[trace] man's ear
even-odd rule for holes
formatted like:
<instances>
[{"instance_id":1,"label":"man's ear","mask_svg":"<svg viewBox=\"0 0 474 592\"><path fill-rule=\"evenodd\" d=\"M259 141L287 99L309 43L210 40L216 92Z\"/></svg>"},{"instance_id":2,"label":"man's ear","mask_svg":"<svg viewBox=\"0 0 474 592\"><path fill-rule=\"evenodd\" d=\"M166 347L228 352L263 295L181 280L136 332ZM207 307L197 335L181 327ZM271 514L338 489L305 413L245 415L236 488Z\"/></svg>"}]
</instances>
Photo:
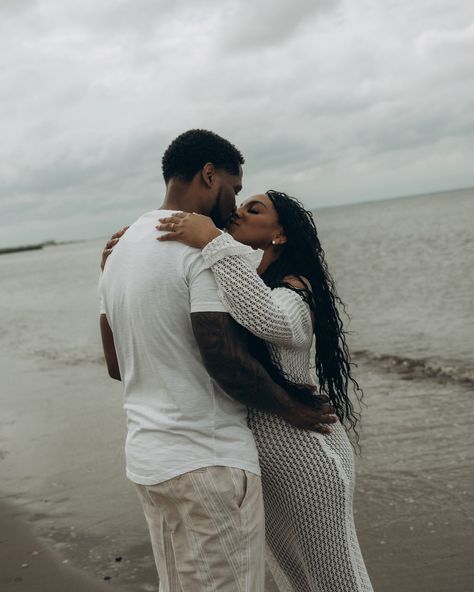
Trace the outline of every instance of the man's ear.
<instances>
[{"instance_id":1,"label":"man's ear","mask_svg":"<svg viewBox=\"0 0 474 592\"><path fill-rule=\"evenodd\" d=\"M201 177L204 184L209 188L211 188L214 182L215 178L215 168L213 164L209 162L205 164L201 170Z\"/></svg>"}]
</instances>

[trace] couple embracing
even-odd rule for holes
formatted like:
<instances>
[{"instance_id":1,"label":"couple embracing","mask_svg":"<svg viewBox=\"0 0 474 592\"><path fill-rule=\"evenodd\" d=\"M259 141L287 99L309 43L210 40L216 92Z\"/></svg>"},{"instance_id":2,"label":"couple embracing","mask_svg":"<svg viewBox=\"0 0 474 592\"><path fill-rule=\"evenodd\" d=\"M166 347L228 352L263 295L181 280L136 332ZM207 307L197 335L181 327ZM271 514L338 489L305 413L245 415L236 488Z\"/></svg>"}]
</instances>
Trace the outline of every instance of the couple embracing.
<instances>
[{"instance_id":1,"label":"couple embracing","mask_svg":"<svg viewBox=\"0 0 474 592\"><path fill-rule=\"evenodd\" d=\"M281 592L372 592L372 588L362 558L353 521L354 456L346 431L355 427L358 418L348 394L349 384L357 397L360 389L351 375L349 355L338 310L339 300L324 258L313 217L296 199L274 190L249 198L237 209L235 198L241 189L243 156L230 142L207 130L191 130L177 137L166 150L161 163L167 192L160 208L145 214L127 229L116 234L104 249L99 290L101 304L100 327L109 376L122 381L127 418L126 461L128 478L135 483L148 525L162 592L264 592L265 560Z\"/></svg>"}]
</instances>

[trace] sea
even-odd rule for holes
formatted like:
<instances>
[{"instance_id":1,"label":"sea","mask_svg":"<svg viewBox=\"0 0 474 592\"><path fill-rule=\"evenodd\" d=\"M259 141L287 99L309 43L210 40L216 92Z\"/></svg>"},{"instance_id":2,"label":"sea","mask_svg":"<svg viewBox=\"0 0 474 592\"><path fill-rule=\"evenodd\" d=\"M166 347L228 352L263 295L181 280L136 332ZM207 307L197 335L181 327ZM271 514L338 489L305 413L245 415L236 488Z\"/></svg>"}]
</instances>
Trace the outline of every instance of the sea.
<instances>
[{"instance_id":1,"label":"sea","mask_svg":"<svg viewBox=\"0 0 474 592\"><path fill-rule=\"evenodd\" d=\"M344 317L354 363L360 361L416 378L430 377L442 381L474 384L474 188L456 191L319 209L314 215L330 271L335 279L339 295L345 304L349 317ZM99 258L105 239L45 247L41 250L0 256L2 322L0 332L0 348L23 355L36 356L68 365L101 360L101 350L98 338L96 286L99 275Z\"/></svg>"},{"instance_id":2,"label":"sea","mask_svg":"<svg viewBox=\"0 0 474 592\"><path fill-rule=\"evenodd\" d=\"M474 189L387 200L319 210L315 214L322 244L326 251L328 266L336 281L339 295L346 305L350 318L348 325L353 360L361 359L380 368L394 369L414 378L436 378L441 381L463 382L474 385Z\"/></svg>"}]
</instances>

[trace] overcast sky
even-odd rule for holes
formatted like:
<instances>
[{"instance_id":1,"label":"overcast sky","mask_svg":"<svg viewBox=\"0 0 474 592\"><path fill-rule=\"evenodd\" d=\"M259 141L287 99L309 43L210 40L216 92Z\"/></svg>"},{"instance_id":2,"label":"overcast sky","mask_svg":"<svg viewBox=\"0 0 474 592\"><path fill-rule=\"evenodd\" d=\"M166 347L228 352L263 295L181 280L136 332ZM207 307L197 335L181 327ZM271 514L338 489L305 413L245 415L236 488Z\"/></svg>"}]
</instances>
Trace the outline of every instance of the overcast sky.
<instances>
[{"instance_id":1,"label":"overcast sky","mask_svg":"<svg viewBox=\"0 0 474 592\"><path fill-rule=\"evenodd\" d=\"M174 136L194 126L214 130L235 143L246 157L243 196L273 188L293 193L311 208L474 185L474 3L467 0L127 0L0 0L0 127L0 245L103 236L160 204L163 193L159 158Z\"/></svg>"}]
</instances>

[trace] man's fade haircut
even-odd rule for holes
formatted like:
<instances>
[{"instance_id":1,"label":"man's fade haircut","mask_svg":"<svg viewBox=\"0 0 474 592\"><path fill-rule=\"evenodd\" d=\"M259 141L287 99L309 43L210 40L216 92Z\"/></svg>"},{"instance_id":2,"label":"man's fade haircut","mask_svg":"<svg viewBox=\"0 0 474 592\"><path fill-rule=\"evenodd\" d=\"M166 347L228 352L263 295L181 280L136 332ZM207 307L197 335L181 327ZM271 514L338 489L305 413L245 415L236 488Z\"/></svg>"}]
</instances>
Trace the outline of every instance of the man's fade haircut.
<instances>
[{"instance_id":1,"label":"man's fade haircut","mask_svg":"<svg viewBox=\"0 0 474 592\"><path fill-rule=\"evenodd\" d=\"M223 169L230 173L235 175L239 174L239 165L243 165L245 161L239 150L227 140L210 131L199 129L193 129L179 135L167 148L162 159L162 172L166 185L172 177L178 177L189 183L208 161L213 164L216 169Z\"/></svg>"}]
</instances>

